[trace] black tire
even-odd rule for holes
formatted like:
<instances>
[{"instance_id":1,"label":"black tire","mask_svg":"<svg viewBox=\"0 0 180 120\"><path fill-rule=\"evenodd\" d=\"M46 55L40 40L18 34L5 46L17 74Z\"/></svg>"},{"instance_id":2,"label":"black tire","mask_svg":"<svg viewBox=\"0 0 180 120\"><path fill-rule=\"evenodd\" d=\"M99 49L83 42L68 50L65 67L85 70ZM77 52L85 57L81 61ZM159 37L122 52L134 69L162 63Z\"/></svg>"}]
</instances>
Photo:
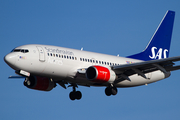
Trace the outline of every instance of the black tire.
<instances>
[{"instance_id":1,"label":"black tire","mask_svg":"<svg viewBox=\"0 0 180 120\"><path fill-rule=\"evenodd\" d=\"M108 86L105 90L105 94L108 96L112 95L111 94L111 88L109 87Z\"/></svg>"},{"instance_id":2,"label":"black tire","mask_svg":"<svg viewBox=\"0 0 180 120\"><path fill-rule=\"evenodd\" d=\"M117 88L116 87L112 87L111 89L111 93L112 95L116 95L117 93Z\"/></svg>"},{"instance_id":3,"label":"black tire","mask_svg":"<svg viewBox=\"0 0 180 120\"><path fill-rule=\"evenodd\" d=\"M75 100L76 98L75 92L70 92L69 97L71 100Z\"/></svg>"},{"instance_id":4,"label":"black tire","mask_svg":"<svg viewBox=\"0 0 180 120\"><path fill-rule=\"evenodd\" d=\"M27 86L27 81L26 80L23 82L24 86Z\"/></svg>"},{"instance_id":5,"label":"black tire","mask_svg":"<svg viewBox=\"0 0 180 120\"><path fill-rule=\"evenodd\" d=\"M80 100L82 97L82 93L80 91L76 91L75 95L77 100Z\"/></svg>"}]
</instances>

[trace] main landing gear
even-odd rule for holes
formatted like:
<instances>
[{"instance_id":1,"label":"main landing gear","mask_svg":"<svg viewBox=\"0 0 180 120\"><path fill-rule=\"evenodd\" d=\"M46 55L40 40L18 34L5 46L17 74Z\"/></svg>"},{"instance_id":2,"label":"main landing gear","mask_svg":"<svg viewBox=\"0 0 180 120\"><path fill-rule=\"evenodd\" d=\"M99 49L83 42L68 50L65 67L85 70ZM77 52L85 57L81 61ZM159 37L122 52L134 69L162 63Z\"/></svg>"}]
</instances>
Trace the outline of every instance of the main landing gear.
<instances>
[{"instance_id":1,"label":"main landing gear","mask_svg":"<svg viewBox=\"0 0 180 120\"><path fill-rule=\"evenodd\" d=\"M82 93L80 91L76 91L76 87L77 88L79 87L75 84L72 84L67 87L72 87L73 89L73 91L69 93L69 98L72 100L76 100L74 99L80 100L82 97ZM113 86L112 84L110 85L107 87L106 86L105 93L107 96L116 95L118 91L116 87L117 86Z\"/></svg>"},{"instance_id":2,"label":"main landing gear","mask_svg":"<svg viewBox=\"0 0 180 120\"><path fill-rule=\"evenodd\" d=\"M79 87L75 84L73 84L67 87L71 87L72 86L73 87L73 91L71 93L70 91L69 98L72 100L76 100L74 99L80 100L82 97L82 93L80 91L76 91L76 87Z\"/></svg>"},{"instance_id":3,"label":"main landing gear","mask_svg":"<svg viewBox=\"0 0 180 120\"><path fill-rule=\"evenodd\" d=\"M112 86L107 87L105 90L105 94L108 96L112 95L116 95L117 93L117 88L116 87L111 85Z\"/></svg>"}]
</instances>

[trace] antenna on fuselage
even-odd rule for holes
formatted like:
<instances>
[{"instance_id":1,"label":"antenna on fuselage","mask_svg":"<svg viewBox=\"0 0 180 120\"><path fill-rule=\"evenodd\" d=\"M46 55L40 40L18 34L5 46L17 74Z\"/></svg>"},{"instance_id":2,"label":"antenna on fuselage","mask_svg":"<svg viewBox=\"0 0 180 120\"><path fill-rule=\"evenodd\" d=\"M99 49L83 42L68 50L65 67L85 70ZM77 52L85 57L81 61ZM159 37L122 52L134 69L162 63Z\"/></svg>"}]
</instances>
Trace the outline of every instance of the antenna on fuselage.
<instances>
[{"instance_id":1,"label":"antenna on fuselage","mask_svg":"<svg viewBox=\"0 0 180 120\"><path fill-rule=\"evenodd\" d=\"M83 51L83 47L82 46L81 51Z\"/></svg>"}]
</instances>

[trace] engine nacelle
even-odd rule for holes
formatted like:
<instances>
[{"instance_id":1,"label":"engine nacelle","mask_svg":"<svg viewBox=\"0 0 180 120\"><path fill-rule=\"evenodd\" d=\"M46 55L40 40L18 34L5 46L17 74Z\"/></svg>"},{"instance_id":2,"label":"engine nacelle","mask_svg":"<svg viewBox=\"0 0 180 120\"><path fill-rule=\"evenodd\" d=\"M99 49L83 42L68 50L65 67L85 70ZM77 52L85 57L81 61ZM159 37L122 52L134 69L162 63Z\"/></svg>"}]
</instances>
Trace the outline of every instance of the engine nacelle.
<instances>
[{"instance_id":1,"label":"engine nacelle","mask_svg":"<svg viewBox=\"0 0 180 120\"><path fill-rule=\"evenodd\" d=\"M49 78L36 76L29 76L31 77L27 77L24 82L24 85L29 88L32 89L45 91L49 91L53 89L55 87L55 83L51 80Z\"/></svg>"},{"instance_id":2,"label":"engine nacelle","mask_svg":"<svg viewBox=\"0 0 180 120\"><path fill-rule=\"evenodd\" d=\"M105 67L101 66L93 66L89 67L86 71L86 75L87 79L92 81L94 82L98 82L102 83L107 82L111 83L112 82L116 79L116 75L115 72Z\"/></svg>"}]
</instances>

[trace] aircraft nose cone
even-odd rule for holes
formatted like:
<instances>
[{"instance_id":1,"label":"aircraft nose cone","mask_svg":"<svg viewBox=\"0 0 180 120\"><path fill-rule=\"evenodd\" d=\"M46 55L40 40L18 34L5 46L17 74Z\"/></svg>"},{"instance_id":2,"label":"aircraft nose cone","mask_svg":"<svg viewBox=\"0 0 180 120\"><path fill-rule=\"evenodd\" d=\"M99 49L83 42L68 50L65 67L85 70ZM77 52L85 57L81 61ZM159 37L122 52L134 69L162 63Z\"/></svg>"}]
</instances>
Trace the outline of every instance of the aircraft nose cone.
<instances>
[{"instance_id":1,"label":"aircraft nose cone","mask_svg":"<svg viewBox=\"0 0 180 120\"><path fill-rule=\"evenodd\" d=\"M4 57L4 61L11 67L13 67L15 64L16 58L15 60L15 55L14 55L10 53L8 54Z\"/></svg>"}]
</instances>

